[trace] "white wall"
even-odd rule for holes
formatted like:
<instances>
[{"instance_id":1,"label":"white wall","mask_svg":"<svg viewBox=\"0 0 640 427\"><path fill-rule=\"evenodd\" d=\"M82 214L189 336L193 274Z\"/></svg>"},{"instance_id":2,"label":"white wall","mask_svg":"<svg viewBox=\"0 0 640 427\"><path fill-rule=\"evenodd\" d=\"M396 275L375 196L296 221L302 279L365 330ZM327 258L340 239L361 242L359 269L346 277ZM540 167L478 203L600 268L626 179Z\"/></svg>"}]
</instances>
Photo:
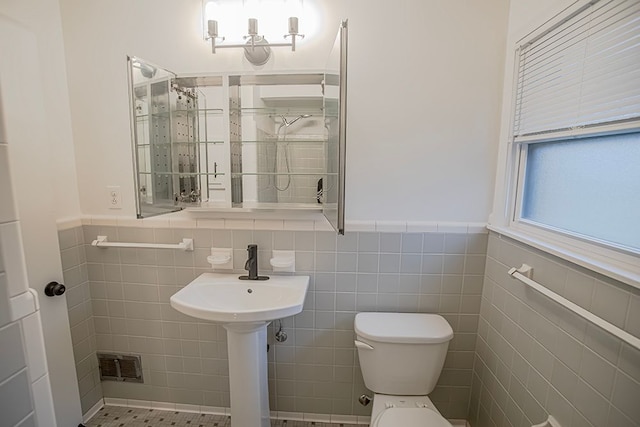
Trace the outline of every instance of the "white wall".
<instances>
[{"instance_id":1,"label":"white wall","mask_svg":"<svg viewBox=\"0 0 640 427\"><path fill-rule=\"evenodd\" d=\"M21 222L10 223L12 233L7 233L7 224L2 225L4 241L2 251L8 273L23 267L19 279L8 277L8 288L13 297L33 301L27 288L35 289L39 296L49 281L63 281L55 218L79 215L79 207L66 81L59 9L57 1L5 1L0 3L0 58L0 89L4 124L3 133L10 148L9 157L16 207ZM82 420L74 368L68 317L65 297L49 298L42 296L40 300L40 310L23 320L23 331L33 389L35 408L39 426L76 425ZM50 396L52 387L55 418L52 407L41 397ZM43 361L45 352L41 338L44 334L47 362ZM34 362L31 356L36 354L42 359ZM12 202L4 197L0 203L7 204ZM47 363L53 367L47 375ZM0 168L7 169L3 161ZM20 245L23 241L24 257ZM8 179L3 177L5 186Z\"/></svg>"},{"instance_id":2,"label":"white wall","mask_svg":"<svg viewBox=\"0 0 640 427\"><path fill-rule=\"evenodd\" d=\"M48 143L42 145L51 167L42 178L52 183L54 203L45 208L54 211L57 218L72 217L79 215L80 211L74 148L72 137L68 90L66 81L65 58L58 0L5 0L0 3L0 12L13 19L35 34L38 47L38 59L42 69L39 73L41 79L43 104L46 116ZM30 196L35 200L42 197L43 188L36 183L40 180L36 177L33 185L29 187ZM30 168L28 164L13 167L20 167Z\"/></svg>"},{"instance_id":3,"label":"white wall","mask_svg":"<svg viewBox=\"0 0 640 427\"><path fill-rule=\"evenodd\" d=\"M29 370L20 322L15 320L12 314L12 299L27 291L26 274L17 212L14 201L10 170L9 147L6 141L4 121L4 110L2 94L3 82L6 72L0 66L0 198L1 202L0 207L0 361L0 411L5 426L16 426L25 418L35 424L34 404L30 385ZM4 52L2 42L7 40L8 36L15 34L15 25L0 14L0 51ZM4 251L9 253L3 256ZM6 52L3 57L7 57Z\"/></svg>"},{"instance_id":4,"label":"white wall","mask_svg":"<svg viewBox=\"0 0 640 427\"><path fill-rule=\"evenodd\" d=\"M317 7L323 36L306 40L295 53L276 48L273 60L262 69L322 69L341 18L350 18L347 203L346 214L348 220L392 220L486 222L491 204L497 142L508 0L492 0L483 2L351 0L306 0L304 5ZM221 51L214 56L201 37L200 0L176 2L171 0L109 1L61 0L61 5L82 210L85 215L135 215L125 55L137 55L179 73L250 69L239 50ZM108 185L122 186L123 211L108 210L104 188Z\"/></svg>"},{"instance_id":5,"label":"white wall","mask_svg":"<svg viewBox=\"0 0 640 427\"><path fill-rule=\"evenodd\" d=\"M504 38L508 1L462 2L438 1L405 1L349 2L350 32L349 129L348 140L347 213L348 219L400 219L430 221L486 221L489 210L494 171L502 80Z\"/></svg>"},{"instance_id":6,"label":"white wall","mask_svg":"<svg viewBox=\"0 0 640 427\"><path fill-rule=\"evenodd\" d=\"M511 0L509 12L504 74L502 110L500 127L499 148L497 156L496 189L490 223L494 225L504 225L508 223L506 204L506 193L504 189L508 187L508 177L507 158L509 153L507 148L510 129L510 123L513 110L513 94L515 57L516 43L527 35L558 14L564 9L579 2L581 0L545 0L534 2L523 0Z\"/></svg>"}]
</instances>

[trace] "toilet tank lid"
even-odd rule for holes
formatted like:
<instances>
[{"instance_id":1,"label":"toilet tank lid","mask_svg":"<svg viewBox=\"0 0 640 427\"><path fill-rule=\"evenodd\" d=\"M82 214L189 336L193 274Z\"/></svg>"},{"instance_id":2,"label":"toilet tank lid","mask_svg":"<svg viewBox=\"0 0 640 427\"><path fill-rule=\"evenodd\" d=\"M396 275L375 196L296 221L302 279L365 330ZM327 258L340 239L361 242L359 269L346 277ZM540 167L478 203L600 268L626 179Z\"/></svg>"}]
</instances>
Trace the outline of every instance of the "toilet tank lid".
<instances>
[{"instance_id":1,"label":"toilet tank lid","mask_svg":"<svg viewBox=\"0 0 640 427\"><path fill-rule=\"evenodd\" d=\"M358 336L378 342L418 344L431 343L442 343L451 340L453 336L453 330L447 321L441 315L418 313L377 313L358 313L355 318L354 327L355 331Z\"/></svg>"}]
</instances>

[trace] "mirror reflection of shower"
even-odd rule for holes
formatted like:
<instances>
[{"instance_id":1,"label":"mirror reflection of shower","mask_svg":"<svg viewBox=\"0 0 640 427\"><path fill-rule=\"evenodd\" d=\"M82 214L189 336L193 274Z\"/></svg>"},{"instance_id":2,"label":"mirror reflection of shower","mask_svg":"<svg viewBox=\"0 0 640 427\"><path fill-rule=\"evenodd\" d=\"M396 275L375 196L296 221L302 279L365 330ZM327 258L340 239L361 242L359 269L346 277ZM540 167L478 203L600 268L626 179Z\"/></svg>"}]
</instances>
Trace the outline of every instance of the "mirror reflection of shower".
<instances>
[{"instance_id":1,"label":"mirror reflection of shower","mask_svg":"<svg viewBox=\"0 0 640 427\"><path fill-rule=\"evenodd\" d=\"M282 192L288 190L291 184L291 173L289 145L286 139L289 127L301 119L312 117L312 114L304 114L296 117L292 120L288 120L285 115L280 115L281 123L276 132L275 148L276 152L274 158L274 168L273 185L275 189ZM276 175L280 172L284 172L287 175L282 179L286 179L286 184L280 185L279 181L280 175ZM284 144L280 144L280 142L284 142Z\"/></svg>"}]
</instances>

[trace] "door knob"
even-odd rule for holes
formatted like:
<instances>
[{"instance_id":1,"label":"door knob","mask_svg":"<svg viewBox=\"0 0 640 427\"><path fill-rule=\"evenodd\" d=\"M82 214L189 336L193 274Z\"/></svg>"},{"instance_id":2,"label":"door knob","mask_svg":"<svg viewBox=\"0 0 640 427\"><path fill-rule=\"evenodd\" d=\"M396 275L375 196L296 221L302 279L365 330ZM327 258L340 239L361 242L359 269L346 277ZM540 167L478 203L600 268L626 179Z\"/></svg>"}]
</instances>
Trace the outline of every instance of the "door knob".
<instances>
[{"instance_id":1,"label":"door knob","mask_svg":"<svg viewBox=\"0 0 640 427\"><path fill-rule=\"evenodd\" d=\"M66 289L64 285L54 281L49 283L48 283L45 287L44 291L47 296L51 297L63 295L65 293Z\"/></svg>"}]
</instances>

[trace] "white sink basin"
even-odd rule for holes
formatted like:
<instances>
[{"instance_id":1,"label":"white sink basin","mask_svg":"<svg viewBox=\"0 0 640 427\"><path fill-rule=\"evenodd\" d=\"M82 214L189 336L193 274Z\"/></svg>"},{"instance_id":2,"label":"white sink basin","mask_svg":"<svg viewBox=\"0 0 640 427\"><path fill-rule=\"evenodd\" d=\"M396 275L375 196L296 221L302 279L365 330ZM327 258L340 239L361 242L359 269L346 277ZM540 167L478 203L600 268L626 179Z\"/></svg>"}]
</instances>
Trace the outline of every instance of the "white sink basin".
<instances>
[{"instance_id":1,"label":"white sink basin","mask_svg":"<svg viewBox=\"0 0 640 427\"><path fill-rule=\"evenodd\" d=\"M269 280L263 281L240 280L236 274L204 273L170 298L170 303L173 308L187 315L198 318L225 323L252 322L267 322L301 313L308 286L309 276L271 276Z\"/></svg>"}]
</instances>

